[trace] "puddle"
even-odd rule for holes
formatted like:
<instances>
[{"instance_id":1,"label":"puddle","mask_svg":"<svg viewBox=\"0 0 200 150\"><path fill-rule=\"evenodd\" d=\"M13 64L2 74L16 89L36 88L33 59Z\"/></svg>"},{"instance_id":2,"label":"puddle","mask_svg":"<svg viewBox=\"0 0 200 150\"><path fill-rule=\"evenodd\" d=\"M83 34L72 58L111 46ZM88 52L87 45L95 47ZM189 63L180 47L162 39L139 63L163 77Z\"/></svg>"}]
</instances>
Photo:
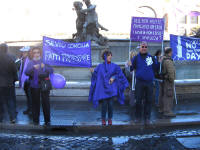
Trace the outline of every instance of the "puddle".
<instances>
[{"instance_id":1,"label":"puddle","mask_svg":"<svg viewBox=\"0 0 200 150\"><path fill-rule=\"evenodd\" d=\"M124 143L128 142L129 138L130 137L113 137L112 140L113 144L116 145L124 144Z\"/></svg>"}]
</instances>

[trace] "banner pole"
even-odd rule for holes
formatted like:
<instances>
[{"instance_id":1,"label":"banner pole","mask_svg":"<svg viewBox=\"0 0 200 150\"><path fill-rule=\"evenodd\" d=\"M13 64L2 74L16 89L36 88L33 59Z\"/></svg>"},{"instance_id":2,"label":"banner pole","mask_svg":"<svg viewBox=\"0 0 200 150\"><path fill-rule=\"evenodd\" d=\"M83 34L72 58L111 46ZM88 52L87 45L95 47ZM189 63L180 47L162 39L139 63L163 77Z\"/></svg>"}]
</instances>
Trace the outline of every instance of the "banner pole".
<instances>
[{"instance_id":1,"label":"banner pole","mask_svg":"<svg viewBox=\"0 0 200 150\"><path fill-rule=\"evenodd\" d=\"M131 40L132 35L131 37L132 33L132 25L133 21L132 23L133 19L131 16L131 22L130 35L129 47L128 54L129 58L128 56L130 62L130 56L131 46L132 38ZM129 66L129 68L130 68L130 67ZM130 71L130 70L129 69L129 71Z\"/></svg>"},{"instance_id":2,"label":"banner pole","mask_svg":"<svg viewBox=\"0 0 200 150\"><path fill-rule=\"evenodd\" d=\"M163 34L162 47L162 52L161 56L164 56L164 39L165 25L165 18L164 20L164 25ZM160 62L160 73L159 71L160 75L162 71L162 62Z\"/></svg>"},{"instance_id":3,"label":"banner pole","mask_svg":"<svg viewBox=\"0 0 200 150\"><path fill-rule=\"evenodd\" d=\"M129 62L130 61L130 57L131 45L131 39L130 37L129 48L128 54L129 58Z\"/></svg>"},{"instance_id":4,"label":"banner pole","mask_svg":"<svg viewBox=\"0 0 200 150\"><path fill-rule=\"evenodd\" d=\"M177 99L176 92L175 83L174 85L174 96L176 104L177 105L178 104Z\"/></svg>"},{"instance_id":5,"label":"banner pole","mask_svg":"<svg viewBox=\"0 0 200 150\"><path fill-rule=\"evenodd\" d=\"M162 52L161 56L164 56L164 42L162 40ZM160 73L159 71L160 75L162 71L162 62L160 62Z\"/></svg>"}]
</instances>

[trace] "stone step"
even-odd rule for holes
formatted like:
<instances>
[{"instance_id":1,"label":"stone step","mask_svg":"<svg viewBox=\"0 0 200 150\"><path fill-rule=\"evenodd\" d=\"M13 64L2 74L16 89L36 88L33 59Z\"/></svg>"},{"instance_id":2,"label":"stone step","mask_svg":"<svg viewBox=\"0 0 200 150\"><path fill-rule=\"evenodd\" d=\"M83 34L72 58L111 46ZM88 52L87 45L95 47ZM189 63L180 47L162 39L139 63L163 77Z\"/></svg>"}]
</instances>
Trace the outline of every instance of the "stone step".
<instances>
[{"instance_id":1,"label":"stone step","mask_svg":"<svg viewBox=\"0 0 200 150\"><path fill-rule=\"evenodd\" d=\"M109 40L108 45L109 49L112 53L113 54L112 61L113 62L120 65L122 68L128 59L129 47L129 39L116 39L114 40ZM185 63L185 62L176 63L176 78L179 79L200 79L199 61L193 61L189 62ZM56 73L59 73L66 77L67 80L89 80L91 76L90 72L88 68L82 68L62 67L54 67ZM92 64L94 68L97 65L102 62L102 60L101 55L105 48L105 47L98 46L96 47L92 46ZM149 43L148 48L150 54L154 55L157 49L161 49L162 44L160 43ZM19 50L22 46L11 46L10 44L9 48L9 52L16 56L20 56ZM139 43L137 42L132 42L131 46L131 50L135 49L137 48ZM164 41L164 47L166 47L170 46L170 42L168 41ZM42 43L37 43L37 45L42 47ZM36 43L34 45L34 42L31 46L35 45Z\"/></svg>"},{"instance_id":2,"label":"stone step","mask_svg":"<svg viewBox=\"0 0 200 150\"><path fill-rule=\"evenodd\" d=\"M54 68L54 72L62 75L66 78L66 80L70 81L83 80L90 80L91 76L91 73L89 69L89 68L72 67L52 67ZM124 66L126 62L114 62L118 65L122 67L124 67ZM93 63L92 66L93 68L97 66L100 63Z\"/></svg>"}]
</instances>

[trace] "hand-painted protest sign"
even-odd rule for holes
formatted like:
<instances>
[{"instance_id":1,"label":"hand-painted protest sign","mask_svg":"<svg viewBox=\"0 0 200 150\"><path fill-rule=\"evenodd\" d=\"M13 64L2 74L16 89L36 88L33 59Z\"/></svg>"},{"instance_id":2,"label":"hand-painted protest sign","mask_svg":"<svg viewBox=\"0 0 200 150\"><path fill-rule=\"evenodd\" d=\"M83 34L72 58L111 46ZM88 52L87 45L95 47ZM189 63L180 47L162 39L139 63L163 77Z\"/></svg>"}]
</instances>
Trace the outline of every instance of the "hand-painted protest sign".
<instances>
[{"instance_id":1,"label":"hand-painted protest sign","mask_svg":"<svg viewBox=\"0 0 200 150\"><path fill-rule=\"evenodd\" d=\"M172 56L175 61L180 60L196 61L200 61L200 38L195 38L182 36L170 35L170 45L173 50L173 56Z\"/></svg>"},{"instance_id":2,"label":"hand-painted protest sign","mask_svg":"<svg viewBox=\"0 0 200 150\"><path fill-rule=\"evenodd\" d=\"M54 66L63 66L82 67L91 67L91 45L90 41L86 42L78 43L71 43L65 42L61 40L49 38L47 37L43 37L43 57L44 63Z\"/></svg>"},{"instance_id":3,"label":"hand-painted protest sign","mask_svg":"<svg viewBox=\"0 0 200 150\"><path fill-rule=\"evenodd\" d=\"M163 41L164 29L164 19L162 18L155 18L137 17L132 17L131 32L131 40L134 41L138 41L155 42L161 42Z\"/></svg>"}]
</instances>

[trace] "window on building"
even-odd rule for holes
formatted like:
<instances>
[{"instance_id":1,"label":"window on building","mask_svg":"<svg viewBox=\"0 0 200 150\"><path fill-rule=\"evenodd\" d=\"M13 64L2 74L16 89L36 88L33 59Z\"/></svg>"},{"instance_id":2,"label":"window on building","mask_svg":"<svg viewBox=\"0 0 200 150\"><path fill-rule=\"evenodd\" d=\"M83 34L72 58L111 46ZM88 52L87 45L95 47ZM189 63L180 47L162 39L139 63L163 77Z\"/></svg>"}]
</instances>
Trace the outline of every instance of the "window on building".
<instances>
[{"instance_id":1,"label":"window on building","mask_svg":"<svg viewBox=\"0 0 200 150\"><path fill-rule=\"evenodd\" d=\"M190 20L191 18L191 24L198 24L198 16L191 16Z\"/></svg>"},{"instance_id":2,"label":"window on building","mask_svg":"<svg viewBox=\"0 0 200 150\"><path fill-rule=\"evenodd\" d=\"M178 34L181 35L186 35L186 31L187 32L184 26L180 26L179 28L178 26Z\"/></svg>"},{"instance_id":3,"label":"window on building","mask_svg":"<svg viewBox=\"0 0 200 150\"><path fill-rule=\"evenodd\" d=\"M180 22L178 23L185 24L186 24L186 16L180 16L178 20Z\"/></svg>"}]
</instances>

